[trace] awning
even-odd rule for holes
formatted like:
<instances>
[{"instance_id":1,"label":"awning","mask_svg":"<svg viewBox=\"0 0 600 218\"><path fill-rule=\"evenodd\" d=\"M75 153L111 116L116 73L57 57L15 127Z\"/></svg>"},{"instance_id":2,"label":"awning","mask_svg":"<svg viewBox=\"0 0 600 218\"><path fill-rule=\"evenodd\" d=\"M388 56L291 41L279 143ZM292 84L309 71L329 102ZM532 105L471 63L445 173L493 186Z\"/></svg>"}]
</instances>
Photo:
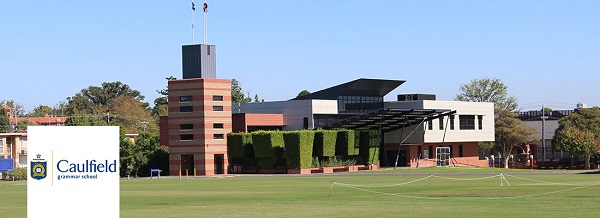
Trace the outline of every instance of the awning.
<instances>
[{"instance_id":1,"label":"awning","mask_svg":"<svg viewBox=\"0 0 600 218\"><path fill-rule=\"evenodd\" d=\"M454 111L443 109L401 109L399 108L385 109L386 108L363 114L324 126L323 129L345 129L366 130L373 129L378 130L379 128L382 132L386 132L402 128L420 124L420 123L446 116L451 115L456 113L455 109Z\"/></svg>"}]
</instances>

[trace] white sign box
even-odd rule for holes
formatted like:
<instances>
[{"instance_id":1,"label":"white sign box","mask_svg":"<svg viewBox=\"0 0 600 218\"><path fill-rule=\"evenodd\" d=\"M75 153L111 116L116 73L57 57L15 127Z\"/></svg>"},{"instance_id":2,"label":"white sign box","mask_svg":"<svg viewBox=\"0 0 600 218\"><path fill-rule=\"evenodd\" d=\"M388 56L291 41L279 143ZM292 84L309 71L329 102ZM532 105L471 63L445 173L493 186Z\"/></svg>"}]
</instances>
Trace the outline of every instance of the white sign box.
<instances>
[{"instance_id":1,"label":"white sign box","mask_svg":"<svg viewBox=\"0 0 600 218\"><path fill-rule=\"evenodd\" d=\"M108 126L31 126L28 129L28 160L29 164L27 186L27 211L28 217L119 217L119 127Z\"/></svg>"}]
</instances>

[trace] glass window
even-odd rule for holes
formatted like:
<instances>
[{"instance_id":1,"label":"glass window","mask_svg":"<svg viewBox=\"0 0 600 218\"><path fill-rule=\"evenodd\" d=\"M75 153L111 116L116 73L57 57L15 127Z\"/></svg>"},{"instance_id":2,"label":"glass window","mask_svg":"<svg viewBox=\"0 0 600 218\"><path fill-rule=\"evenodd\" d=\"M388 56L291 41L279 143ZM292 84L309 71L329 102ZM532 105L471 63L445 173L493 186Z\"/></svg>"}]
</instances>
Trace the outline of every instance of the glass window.
<instances>
[{"instance_id":1,"label":"glass window","mask_svg":"<svg viewBox=\"0 0 600 218\"><path fill-rule=\"evenodd\" d=\"M181 106L180 108L180 112L191 112L193 111L193 107L191 106Z\"/></svg>"},{"instance_id":2,"label":"glass window","mask_svg":"<svg viewBox=\"0 0 600 218\"><path fill-rule=\"evenodd\" d=\"M193 129L193 124L180 124L180 130L189 130Z\"/></svg>"},{"instance_id":3,"label":"glass window","mask_svg":"<svg viewBox=\"0 0 600 218\"><path fill-rule=\"evenodd\" d=\"M223 111L223 106L213 106L213 111Z\"/></svg>"},{"instance_id":4,"label":"glass window","mask_svg":"<svg viewBox=\"0 0 600 218\"><path fill-rule=\"evenodd\" d=\"M180 135L180 140L192 140L194 139L193 134L184 134Z\"/></svg>"},{"instance_id":5,"label":"glass window","mask_svg":"<svg viewBox=\"0 0 600 218\"><path fill-rule=\"evenodd\" d=\"M459 144L459 157L463 157L463 145L461 144Z\"/></svg>"},{"instance_id":6,"label":"glass window","mask_svg":"<svg viewBox=\"0 0 600 218\"><path fill-rule=\"evenodd\" d=\"M427 126L428 130L432 130L433 128L433 122L434 121L431 120L427 121L428 128Z\"/></svg>"},{"instance_id":7,"label":"glass window","mask_svg":"<svg viewBox=\"0 0 600 218\"><path fill-rule=\"evenodd\" d=\"M475 130L475 115L459 115L459 124L460 124L459 128L462 130Z\"/></svg>"},{"instance_id":8,"label":"glass window","mask_svg":"<svg viewBox=\"0 0 600 218\"><path fill-rule=\"evenodd\" d=\"M439 121L439 126L438 124L439 130L443 130L444 128L443 117L441 117L437 120Z\"/></svg>"},{"instance_id":9,"label":"glass window","mask_svg":"<svg viewBox=\"0 0 600 218\"><path fill-rule=\"evenodd\" d=\"M455 118L454 115L451 115L450 118L450 122L449 120L450 124L450 130L454 130L455 125L454 122Z\"/></svg>"},{"instance_id":10,"label":"glass window","mask_svg":"<svg viewBox=\"0 0 600 218\"><path fill-rule=\"evenodd\" d=\"M4 152L4 143L3 139L0 139L0 154L3 154Z\"/></svg>"},{"instance_id":11,"label":"glass window","mask_svg":"<svg viewBox=\"0 0 600 218\"><path fill-rule=\"evenodd\" d=\"M193 100L192 96L180 96L180 102L188 102Z\"/></svg>"},{"instance_id":12,"label":"glass window","mask_svg":"<svg viewBox=\"0 0 600 218\"><path fill-rule=\"evenodd\" d=\"M482 122L483 116L481 115L479 115L477 116L478 120L478 129L481 130L482 130Z\"/></svg>"},{"instance_id":13,"label":"glass window","mask_svg":"<svg viewBox=\"0 0 600 218\"><path fill-rule=\"evenodd\" d=\"M213 126L214 129L223 129L224 127L223 123L214 123Z\"/></svg>"},{"instance_id":14,"label":"glass window","mask_svg":"<svg viewBox=\"0 0 600 218\"><path fill-rule=\"evenodd\" d=\"M215 139L224 139L224 134L214 134L213 137Z\"/></svg>"},{"instance_id":15,"label":"glass window","mask_svg":"<svg viewBox=\"0 0 600 218\"><path fill-rule=\"evenodd\" d=\"M223 96L217 95L213 95L213 101L223 101Z\"/></svg>"}]
</instances>

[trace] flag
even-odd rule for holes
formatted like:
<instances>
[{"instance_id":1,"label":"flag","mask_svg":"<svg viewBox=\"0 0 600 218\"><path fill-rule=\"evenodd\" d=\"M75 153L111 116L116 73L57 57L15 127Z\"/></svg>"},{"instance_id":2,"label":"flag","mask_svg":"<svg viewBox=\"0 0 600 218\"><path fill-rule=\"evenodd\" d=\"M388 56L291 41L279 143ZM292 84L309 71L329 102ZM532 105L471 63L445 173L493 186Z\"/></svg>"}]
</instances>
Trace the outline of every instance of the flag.
<instances>
[{"instance_id":1,"label":"flag","mask_svg":"<svg viewBox=\"0 0 600 218\"><path fill-rule=\"evenodd\" d=\"M207 10L208 6L206 2L205 1L203 9L205 13L206 11L207 13Z\"/></svg>"},{"instance_id":2,"label":"flag","mask_svg":"<svg viewBox=\"0 0 600 218\"><path fill-rule=\"evenodd\" d=\"M195 5L193 1L192 2L192 10L195 11Z\"/></svg>"}]
</instances>

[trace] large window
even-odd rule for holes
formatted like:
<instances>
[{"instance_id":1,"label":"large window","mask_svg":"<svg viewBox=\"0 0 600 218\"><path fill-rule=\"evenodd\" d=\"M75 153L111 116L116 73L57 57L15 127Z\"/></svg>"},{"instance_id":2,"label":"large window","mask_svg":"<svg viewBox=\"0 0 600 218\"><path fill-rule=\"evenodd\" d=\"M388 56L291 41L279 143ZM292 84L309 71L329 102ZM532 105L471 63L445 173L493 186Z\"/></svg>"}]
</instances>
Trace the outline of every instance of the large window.
<instances>
[{"instance_id":1,"label":"large window","mask_svg":"<svg viewBox=\"0 0 600 218\"><path fill-rule=\"evenodd\" d=\"M339 113L362 113L380 109L383 108L383 97L371 96L338 96L338 109Z\"/></svg>"},{"instance_id":2,"label":"large window","mask_svg":"<svg viewBox=\"0 0 600 218\"><path fill-rule=\"evenodd\" d=\"M180 96L180 102L187 102L192 101L193 97L192 99L192 96Z\"/></svg>"},{"instance_id":3,"label":"large window","mask_svg":"<svg viewBox=\"0 0 600 218\"><path fill-rule=\"evenodd\" d=\"M475 115L459 115L459 120L460 124L459 128L462 130L475 130Z\"/></svg>"},{"instance_id":4,"label":"large window","mask_svg":"<svg viewBox=\"0 0 600 218\"><path fill-rule=\"evenodd\" d=\"M191 106L181 106L180 108L180 112L191 112L193 111L193 107Z\"/></svg>"}]
</instances>

